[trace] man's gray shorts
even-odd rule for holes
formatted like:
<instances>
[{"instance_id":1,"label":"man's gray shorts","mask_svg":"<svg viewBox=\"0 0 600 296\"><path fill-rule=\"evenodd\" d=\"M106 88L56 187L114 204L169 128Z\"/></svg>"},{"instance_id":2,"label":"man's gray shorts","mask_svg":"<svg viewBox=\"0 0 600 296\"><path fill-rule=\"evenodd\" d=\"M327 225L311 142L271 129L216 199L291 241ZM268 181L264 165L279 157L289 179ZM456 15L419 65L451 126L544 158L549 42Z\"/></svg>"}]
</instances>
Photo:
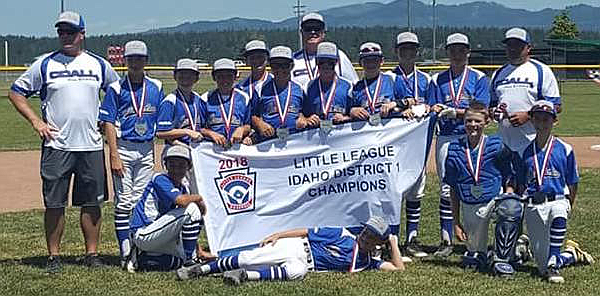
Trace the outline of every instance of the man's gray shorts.
<instances>
[{"instance_id":1,"label":"man's gray shorts","mask_svg":"<svg viewBox=\"0 0 600 296\"><path fill-rule=\"evenodd\" d=\"M104 151L65 151L54 149L50 147L42 147L40 170L42 181L42 192L44 199L44 204L46 208L62 208L67 206L68 195L71 176L74 175L74 184L72 198L72 205L84 207L91 206L97 206L107 199L107 191L106 174L104 162Z\"/></svg>"}]
</instances>

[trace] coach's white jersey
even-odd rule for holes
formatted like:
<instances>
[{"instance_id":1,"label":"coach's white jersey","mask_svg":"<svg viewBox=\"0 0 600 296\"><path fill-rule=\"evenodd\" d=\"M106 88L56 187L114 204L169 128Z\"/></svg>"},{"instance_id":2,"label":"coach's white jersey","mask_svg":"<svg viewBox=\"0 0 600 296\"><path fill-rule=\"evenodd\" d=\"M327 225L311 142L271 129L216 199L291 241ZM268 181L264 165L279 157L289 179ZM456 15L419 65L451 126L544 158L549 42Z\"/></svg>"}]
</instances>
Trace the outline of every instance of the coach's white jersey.
<instances>
[{"instance_id":1,"label":"coach's white jersey","mask_svg":"<svg viewBox=\"0 0 600 296\"><path fill-rule=\"evenodd\" d=\"M491 83L491 106L498 106L501 104L505 104L508 114L524 111L529 111L536 100L547 100L556 105L560 105L561 101L557 82L552 70L546 65L536 60L530 59L530 61L517 66L510 64L505 65L494 73ZM503 138L504 144L508 146L511 150L521 152L535 137L535 130L531 122L527 121L524 125L517 127L513 127L510 123L508 119L504 119L499 126L499 130Z\"/></svg>"},{"instance_id":2,"label":"coach's white jersey","mask_svg":"<svg viewBox=\"0 0 600 296\"><path fill-rule=\"evenodd\" d=\"M103 150L102 137L99 131L98 123L99 103L99 89L105 90L109 84L119 79L118 75L106 60L89 52L83 52L75 57L66 56L58 51L44 55L39 59L24 73L16 80L11 89L27 97L39 91L41 100L41 108L43 120L53 127L59 129L53 140L45 140L43 145L60 150L71 151L92 151Z\"/></svg>"},{"instance_id":3,"label":"coach's white jersey","mask_svg":"<svg viewBox=\"0 0 600 296\"><path fill-rule=\"evenodd\" d=\"M291 73L292 80L301 86L305 91L309 82L318 76L318 68L316 63L315 54L309 55L303 49L294 53L293 57L294 61L294 66ZM359 80L356 72L351 62L347 56L343 51L338 49L338 53L339 61L335 68L337 74L345 78L354 84Z\"/></svg>"}]
</instances>

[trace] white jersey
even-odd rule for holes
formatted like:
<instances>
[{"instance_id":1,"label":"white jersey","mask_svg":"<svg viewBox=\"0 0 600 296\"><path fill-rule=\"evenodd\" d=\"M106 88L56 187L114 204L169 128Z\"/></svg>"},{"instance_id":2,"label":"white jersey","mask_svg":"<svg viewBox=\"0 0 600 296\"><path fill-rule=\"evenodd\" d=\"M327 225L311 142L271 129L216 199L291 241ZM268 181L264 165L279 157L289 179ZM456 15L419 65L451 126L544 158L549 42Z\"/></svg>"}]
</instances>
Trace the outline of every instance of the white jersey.
<instances>
[{"instance_id":1,"label":"white jersey","mask_svg":"<svg viewBox=\"0 0 600 296\"><path fill-rule=\"evenodd\" d=\"M315 57L315 54L309 55L303 49L294 53L293 57L294 61L294 66L291 73L292 80L301 86L305 91L309 82L319 75ZM359 80L358 76L351 62L347 56L343 51L338 49L338 53L339 61L335 68L336 73L340 76L345 78L354 84Z\"/></svg>"},{"instance_id":2,"label":"white jersey","mask_svg":"<svg viewBox=\"0 0 600 296\"><path fill-rule=\"evenodd\" d=\"M505 65L493 74L491 82L491 106L497 106L504 104L509 115L515 112L529 111L533 105L537 100L547 100L556 105L561 105L561 100L558 85L555 77L551 69L546 65L531 58L528 62L517 66L510 64ZM510 123L508 119L504 119L499 125L499 130L503 138L503 142L513 151L522 152L526 147L535 137L535 129L530 121L518 127L513 127Z\"/></svg>"},{"instance_id":3,"label":"white jersey","mask_svg":"<svg viewBox=\"0 0 600 296\"><path fill-rule=\"evenodd\" d=\"M43 120L51 126L59 129L53 140L45 140L44 145L55 149L67 151L97 151L103 149L102 137L99 131L98 123L98 117L100 101L99 89L105 90L110 83L119 80L119 76L106 60L92 53L84 52L75 57L67 56L59 52L53 52L43 56L15 81L11 89L27 97L39 91L41 99L41 108Z\"/></svg>"}]
</instances>

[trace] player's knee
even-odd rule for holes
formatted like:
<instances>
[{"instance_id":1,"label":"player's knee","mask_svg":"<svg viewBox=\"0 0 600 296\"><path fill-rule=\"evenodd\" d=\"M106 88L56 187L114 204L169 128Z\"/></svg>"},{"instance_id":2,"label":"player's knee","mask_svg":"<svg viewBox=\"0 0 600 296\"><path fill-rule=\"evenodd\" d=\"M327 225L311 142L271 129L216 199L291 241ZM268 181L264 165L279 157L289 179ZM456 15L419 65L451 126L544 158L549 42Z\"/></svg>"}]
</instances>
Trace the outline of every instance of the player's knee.
<instances>
[{"instance_id":1,"label":"player's knee","mask_svg":"<svg viewBox=\"0 0 600 296\"><path fill-rule=\"evenodd\" d=\"M523 205L520 201L513 199L507 199L499 201L496 205L495 212L497 216L499 221L520 221L523 213Z\"/></svg>"},{"instance_id":2,"label":"player's knee","mask_svg":"<svg viewBox=\"0 0 600 296\"><path fill-rule=\"evenodd\" d=\"M302 280L305 276L308 271L307 267L306 265L299 262L298 263L294 263L285 265L285 267L287 275L287 279L290 280Z\"/></svg>"}]
</instances>

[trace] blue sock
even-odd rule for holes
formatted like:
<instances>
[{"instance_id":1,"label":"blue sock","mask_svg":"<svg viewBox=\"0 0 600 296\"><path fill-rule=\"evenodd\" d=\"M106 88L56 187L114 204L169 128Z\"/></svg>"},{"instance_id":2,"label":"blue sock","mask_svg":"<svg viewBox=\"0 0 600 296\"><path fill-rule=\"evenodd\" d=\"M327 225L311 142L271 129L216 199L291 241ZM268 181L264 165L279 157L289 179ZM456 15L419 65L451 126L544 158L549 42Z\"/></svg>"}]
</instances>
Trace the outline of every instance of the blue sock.
<instances>
[{"instance_id":1,"label":"blue sock","mask_svg":"<svg viewBox=\"0 0 600 296\"><path fill-rule=\"evenodd\" d=\"M442 240L452 243L453 233L453 223L452 210L450 200L442 197L440 199L439 211L440 217L440 224L442 236Z\"/></svg>"},{"instance_id":2,"label":"blue sock","mask_svg":"<svg viewBox=\"0 0 600 296\"><path fill-rule=\"evenodd\" d=\"M417 237L420 218L421 206L421 201L407 201L406 204L406 243L410 242L414 237Z\"/></svg>"},{"instance_id":3,"label":"blue sock","mask_svg":"<svg viewBox=\"0 0 600 296\"><path fill-rule=\"evenodd\" d=\"M221 273L223 272L232 270L239 269L238 257L237 255L235 256L229 256L221 258L218 259L207 264L208 265L210 269L209 273Z\"/></svg>"},{"instance_id":4,"label":"blue sock","mask_svg":"<svg viewBox=\"0 0 600 296\"><path fill-rule=\"evenodd\" d=\"M130 213L126 212L115 210L115 219L114 221L116 236L120 252L121 258L128 256L130 252L129 237L129 223Z\"/></svg>"},{"instance_id":5,"label":"blue sock","mask_svg":"<svg viewBox=\"0 0 600 296\"><path fill-rule=\"evenodd\" d=\"M257 270L257 271L260 275L260 280L286 280L287 278L287 272L285 267L275 266L271 266L266 268Z\"/></svg>"},{"instance_id":6,"label":"blue sock","mask_svg":"<svg viewBox=\"0 0 600 296\"><path fill-rule=\"evenodd\" d=\"M183 247L186 255L186 260L193 259L196 254L196 250L197 242L200 231L200 221L193 221L183 225L182 234Z\"/></svg>"},{"instance_id":7,"label":"blue sock","mask_svg":"<svg viewBox=\"0 0 600 296\"><path fill-rule=\"evenodd\" d=\"M567 220L563 217L560 217L553 219L550 230L550 242L549 255L548 259L555 255L557 262L556 262L558 269L562 266L564 259L561 255L560 249L561 249L566 233L567 224Z\"/></svg>"}]
</instances>

